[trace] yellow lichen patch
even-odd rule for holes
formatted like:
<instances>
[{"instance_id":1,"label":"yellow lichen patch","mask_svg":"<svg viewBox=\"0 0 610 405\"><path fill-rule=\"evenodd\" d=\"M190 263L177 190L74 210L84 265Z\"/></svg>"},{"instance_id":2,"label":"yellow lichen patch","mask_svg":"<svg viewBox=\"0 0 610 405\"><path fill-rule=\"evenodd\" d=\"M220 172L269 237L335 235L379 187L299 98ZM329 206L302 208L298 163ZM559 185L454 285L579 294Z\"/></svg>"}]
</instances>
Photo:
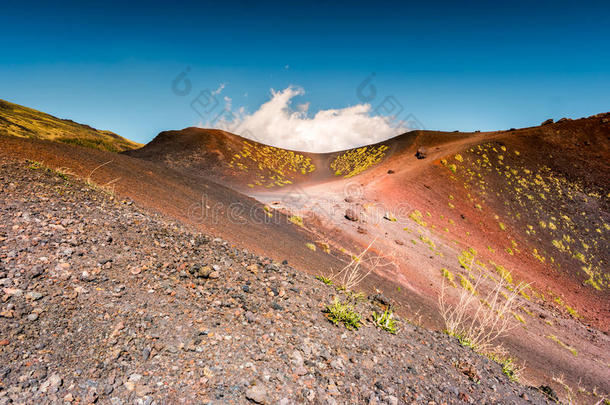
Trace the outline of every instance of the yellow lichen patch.
<instances>
[{"instance_id":1,"label":"yellow lichen patch","mask_svg":"<svg viewBox=\"0 0 610 405\"><path fill-rule=\"evenodd\" d=\"M336 157L330 165L330 168L334 171L335 175L347 178L354 176L379 163L385 155L385 151L389 148L385 145L380 145L378 146L370 146L349 150Z\"/></svg>"},{"instance_id":2,"label":"yellow lichen patch","mask_svg":"<svg viewBox=\"0 0 610 405\"><path fill-rule=\"evenodd\" d=\"M316 246L312 243L305 243L306 247L313 251L316 251Z\"/></svg>"},{"instance_id":3,"label":"yellow lichen patch","mask_svg":"<svg viewBox=\"0 0 610 405\"><path fill-rule=\"evenodd\" d=\"M470 270L473 263L474 263L475 257L477 252L473 248L469 248L469 249L470 250L462 251L458 257L458 261L463 268L467 270Z\"/></svg>"},{"instance_id":4,"label":"yellow lichen patch","mask_svg":"<svg viewBox=\"0 0 610 405\"><path fill-rule=\"evenodd\" d=\"M456 285L454 281L454 277L452 273L448 270L446 268L442 268L441 271L442 274L444 278L445 278L449 281L452 286L456 287Z\"/></svg>"},{"instance_id":5,"label":"yellow lichen patch","mask_svg":"<svg viewBox=\"0 0 610 405\"><path fill-rule=\"evenodd\" d=\"M319 248L323 251L328 254L330 254L330 247L328 243L321 241L317 241L316 243Z\"/></svg>"},{"instance_id":6,"label":"yellow lichen patch","mask_svg":"<svg viewBox=\"0 0 610 405\"><path fill-rule=\"evenodd\" d=\"M303 218L299 216L294 215L289 217L289 221L299 226L304 227Z\"/></svg>"},{"instance_id":7,"label":"yellow lichen patch","mask_svg":"<svg viewBox=\"0 0 610 405\"><path fill-rule=\"evenodd\" d=\"M504 268L504 266L494 263L496 262L491 261L490 262L494 267L496 271L508 284L512 284L513 280L512 275L510 271Z\"/></svg>"},{"instance_id":8,"label":"yellow lichen patch","mask_svg":"<svg viewBox=\"0 0 610 405\"><path fill-rule=\"evenodd\" d=\"M424 227L428 226L427 225L425 221L423 221L423 217L422 213L418 210L414 210L409 216L410 218L418 224Z\"/></svg>"},{"instance_id":9,"label":"yellow lichen patch","mask_svg":"<svg viewBox=\"0 0 610 405\"><path fill-rule=\"evenodd\" d=\"M471 282L467 278L460 274L459 273L460 281L460 285L465 289L471 293L476 295L476 291L474 287Z\"/></svg>"},{"instance_id":10,"label":"yellow lichen patch","mask_svg":"<svg viewBox=\"0 0 610 405\"><path fill-rule=\"evenodd\" d=\"M578 351L574 348L566 344L560 340L557 336L553 335L549 335L548 338L552 340L558 344L562 347L568 350L575 356L579 355L578 354Z\"/></svg>"},{"instance_id":11,"label":"yellow lichen patch","mask_svg":"<svg viewBox=\"0 0 610 405\"><path fill-rule=\"evenodd\" d=\"M608 233L610 226L595 211L610 194L580 182L567 179L564 175L539 162L533 163L520 158L520 153L496 142L491 141L469 148L453 159L442 159L441 164L453 172L452 179L464 181L463 186L467 193L468 200L477 209L484 204L494 206L498 201L488 200L509 196L502 201L507 211L499 211L503 218L510 217L529 239L523 241L523 246L529 246L534 257L546 266L580 269L585 284L597 289L610 288L610 273L606 267ZM521 253L514 240L509 239L510 245L501 247L509 254ZM499 228L509 231L508 227L496 217ZM455 167L451 163L460 164L460 171ZM560 255L551 255L551 251ZM456 204L450 199L450 204Z\"/></svg>"},{"instance_id":12,"label":"yellow lichen patch","mask_svg":"<svg viewBox=\"0 0 610 405\"><path fill-rule=\"evenodd\" d=\"M300 153L266 145L254 144L244 140L242 150L238 153L234 154L229 166L236 168L241 171L252 173L258 173L258 179L253 183L248 184L249 187L262 186L269 188L277 186L281 187L290 184L297 174L306 174L314 171L315 167L309 158Z\"/></svg>"},{"instance_id":13,"label":"yellow lichen patch","mask_svg":"<svg viewBox=\"0 0 610 405\"><path fill-rule=\"evenodd\" d=\"M419 237L421 241L429 246L430 250L432 250L434 251L436 247L433 241L428 238L428 237L421 235Z\"/></svg>"},{"instance_id":14,"label":"yellow lichen patch","mask_svg":"<svg viewBox=\"0 0 610 405\"><path fill-rule=\"evenodd\" d=\"M513 315L515 318L516 319L523 324L527 324L526 323L522 316L516 313L513 313Z\"/></svg>"}]
</instances>

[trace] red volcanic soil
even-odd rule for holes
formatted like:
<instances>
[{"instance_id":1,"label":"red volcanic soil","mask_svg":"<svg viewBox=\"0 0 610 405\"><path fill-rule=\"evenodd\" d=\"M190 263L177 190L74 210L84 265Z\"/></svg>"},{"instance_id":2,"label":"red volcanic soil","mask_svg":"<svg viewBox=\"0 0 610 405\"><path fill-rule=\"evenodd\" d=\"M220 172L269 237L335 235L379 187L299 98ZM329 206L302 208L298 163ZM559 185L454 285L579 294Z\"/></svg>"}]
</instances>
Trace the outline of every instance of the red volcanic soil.
<instances>
[{"instance_id":1,"label":"red volcanic soil","mask_svg":"<svg viewBox=\"0 0 610 405\"><path fill-rule=\"evenodd\" d=\"M481 293L503 278L513 290L520 282L528 283L513 314L517 328L501 342L520 363L526 362L526 376L532 384L552 384L560 392L564 388L549 381L552 375L561 375L575 388L579 383L588 392L610 392L608 380L610 307L610 242L610 113L584 119L563 121L538 127L483 133L458 133L415 131L366 147L323 154L304 153L271 147L223 131L195 128L162 132L145 147L118 155L52 142L0 137L0 156L40 161L54 169L61 168L114 191L117 198L133 200L137 205L160 213L279 261L284 260L302 270L326 276L341 269L349 258L373 242L364 267L379 259L374 271L358 288L368 291L379 290L395 302L401 312L439 329L444 327L436 305L443 285L450 300L455 300L466 285L481 277Z\"/></svg>"},{"instance_id":2,"label":"red volcanic soil","mask_svg":"<svg viewBox=\"0 0 610 405\"><path fill-rule=\"evenodd\" d=\"M328 254L319 249L313 251L306 245L319 243L319 234L290 222L285 214L277 210L267 210L264 205L254 199L201 176L170 168L165 165L133 157L48 141L0 136L0 155L9 159L37 161L50 168L86 179L92 183L114 194L116 198L130 200L139 206L172 218L205 233L221 238L241 248L248 249L260 255L280 262L285 260L299 270L319 275L344 267L350 258L337 249ZM373 273L370 278L371 285L370 289L390 290L391 282Z\"/></svg>"},{"instance_id":3,"label":"red volcanic soil","mask_svg":"<svg viewBox=\"0 0 610 405\"><path fill-rule=\"evenodd\" d=\"M286 260L301 269L339 267L342 263L339 258L319 252L313 252L304 245L311 242L311 236L304 230L289 222L283 214L275 211L270 218L261 204L253 199L206 179L192 177L152 162L123 155L104 152L86 148L45 141L0 136L0 156L22 160L26 159L40 162L53 169L58 169L86 179L105 189L112 191L119 199L132 199L137 205L169 216L211 234L236 243L241 247L246 248L279 261Z\"/></svg>"},{"instance_id":4,"label":"red volcanic soil","mask_svg":"<svg viewBox=\"0 0 610 405\"><path fill-rule=\"evenodd\" d=\"M610 113L582 119L568 120L537 127L485 133L451 133L431 131L415 131L360 149L323 154L304 153L265 146L222 131L194 128L164 132L144 147L124 154L160 163L192 178L217 181L286 213L304 217L304 225L314 238L328 244L331 252L346 251L356 255L373 240L372 252L384 260L375 270L376 277L367 281L365 289L379 288L412 316L417 313L430 326L443 327L435 303L444 280L440 269L447 269L455 278L456 287L449 290L451 296L459 294L461 277L474 277L478 272L463 267L464 252L475 252L477 270L491 280L509 276L512 284L529 283L514 315L519 327L502 342L520 361L526 361L528 378L540 383L548 383L551 369L555 375L564 374L569 384L610 391L608 383L610 306L609 242L610 220ZM357 222L344 218L347 208L357 215ZM426 156L422 160L415 157L418 150Z\"/></svg>"}]
</instances>

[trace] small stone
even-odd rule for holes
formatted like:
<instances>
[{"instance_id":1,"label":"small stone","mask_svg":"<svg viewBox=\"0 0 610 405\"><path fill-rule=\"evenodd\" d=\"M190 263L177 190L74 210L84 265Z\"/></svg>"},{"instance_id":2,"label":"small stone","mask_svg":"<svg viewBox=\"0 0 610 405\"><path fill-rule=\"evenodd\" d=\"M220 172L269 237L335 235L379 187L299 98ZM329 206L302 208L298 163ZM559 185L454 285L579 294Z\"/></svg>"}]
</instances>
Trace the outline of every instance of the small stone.
<instances>
[{"instance_id":1,"label":"small stone","mask_svg":"<svg viewBox=\"0 0 610 405\"><path fill-rule=\"evenodd\" d=\"M63 381L61 377L57 374L52 374L46 381L41 384L40 389L41 392L45 392L49 391L54 392L60 387Z\"/></svg>"},{"instance_id":2,"label":"small stone","mask_svg":"<svg viewBox=\"0 0 610 405\"><path fill-rule=\"evenodd\" d=\"M338 358L330 362L331 367L338 370L342 370L344 369L344 365L341 358Z\"/></svg>"},{"instance_id":3,"label":"small stone","mask_svg":"<svg viewBox=\"0 0 610 405\"><path fill-rule=\"evenodd\" d=\"M0 346L6 346L10 344L10 341L7 339L3 339L1 340L0 341Z\"/></svg>"},{"instance_id":4,"label":"small stone","mask_svg":"<svg viewBox=\"0 0 610 405\"><path fill-rule=\"evenodd\" d=\"M268 399L267 390L261 385L255 385L251 387L246 391L246 398L256 403L261 404L268 404Z\"/></svg>"},{"instance_id":5,"label":"small stone","mask_svg":"<svg viewBox=\"0 0 610 405\"><path fill-rule=\"evenodd\" d=\"M42 266L35 266L30 270L29 274L30 278L36 278L40 276L44 273Z\"/></svg>"},{"instance_id":6,"label":"small stone","mask_svg":"<svg viewBox=\"0 0 610 405\"><path fill-rule=\"evenodd\" d=\"M303 366L299 366L295 368L294 367L293 373L299 376L307 375L306 374L308 373L307 369Z\"/></svg>"},{"instance_id":7,"label":"small stone","mask_svg":"<svg viewBox=\"0 0 610 405\"><path fill-rule=\"evenodd\" d=\"M357 213L354 209L350 208L348 208L345 212L345 218L351 221L355 221L354 222L359 220L359 217Z\"/></svg>"},{"instance_id":8,"label":"small stone","mask_svg":"<svg viewBox=\"0 0 610 405\"><path fill-rule=\"evenodd\" d=\"M298 350L295 350L292 354L292 362L295 367L298 367L303 366L304 362L304 360L301 354Z\"/></svg>"},{"instance_id":9,"label":"small stone","mask_svg":"<svg viewBox=\"0 0 610 405\"><path fill-rule=\"evenodd\" d=\"M388 403L391 405L397 405L398 403L398 398L396 396L390 395L388 397Z\"/></svg>"},{"instance_id":10,"label":"small stone","mask_svg":"<svg viewBox=\"0 0 610 405\"><path fill-rule=\"evenodd\" d=\"M152 389L146 385L138 384L135 390L137 395L141 397L145 396L151 393L152 391Z\"/></svg>"},{"instance_id":11,"label":"small stone","mask_svg":"<svg viewBox=\"0 0 610 405\"><path fill-rule=\"evenodd\" d=\"M26 299L33 300L33 301L38 300L43 297L43 294L34 291L30 291L25 294L26 298Z\"/></svg>"},{"instance_id":12,"label":"small stone","mask_svg":"<svg viewBox=\"0 0 610 405\"><path fill-rule=\"evenodd\" d=\"M427 156L427 151L425 148L421 147L419 147L416 152L415 157L418 159L425 159Z\"/></svg>"},{"instance_id":13,"label":"small stone","mask_svg":"<svg viewBox=\"0 0 610 405\"><path fill-rule=\"evenodd\" d=\"M244 315L248 323L252 323L256 321L256 317L253 312L247 311Z\"/></svg>"},{"instance_id":14,"label":"small stone","mask_svg":"<svg viewBox=\"0 0 610 405\"><path fill-rule=\"evenodd\" d=\"M129 381L136 383L140 381L143 375L136 373L129 375Z\"/></svg>"},{"instance_id":15,"label":"small stone","mask_svg":"<svg viewBox=\"0 0 610 405\"><path fill-rule=\"evenodd\" d=\"M34 312L32 313L31 313L27 316L27 320L32 321L36 321L38 318L38 314Z\"/></svg>"}]
</instances>

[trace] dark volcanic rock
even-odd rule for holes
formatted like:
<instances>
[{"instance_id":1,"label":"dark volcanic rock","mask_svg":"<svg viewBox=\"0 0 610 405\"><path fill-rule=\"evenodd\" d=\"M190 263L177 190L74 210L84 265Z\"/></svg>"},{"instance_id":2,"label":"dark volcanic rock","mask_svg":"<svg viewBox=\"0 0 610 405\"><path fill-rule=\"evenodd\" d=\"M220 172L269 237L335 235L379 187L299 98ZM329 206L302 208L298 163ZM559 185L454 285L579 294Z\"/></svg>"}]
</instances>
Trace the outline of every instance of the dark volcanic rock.
<instances>
[{"instance_id":1,"label":"dark volcanic rock","mask_svg":"<svg viewBox=\"0 0 610 405\"><path fill-rule=\"evenodd\" d=\"M351 208L348 208L345 213L345 218L351 221L358 221L359 219L358 213L357 213L355 209Z\"/></svg>"},{"instance_id":2,"label":"dark volcanic rock","mask_svg":"<svg viewBox=\"0 0 610 405\"><path fill-rule=\"evenodd\" d=\"M415 155L417 159L425 159L427 156L427 151L425 148L421 147L420 146L417 150Z\"/></svg>"}]
</instances>

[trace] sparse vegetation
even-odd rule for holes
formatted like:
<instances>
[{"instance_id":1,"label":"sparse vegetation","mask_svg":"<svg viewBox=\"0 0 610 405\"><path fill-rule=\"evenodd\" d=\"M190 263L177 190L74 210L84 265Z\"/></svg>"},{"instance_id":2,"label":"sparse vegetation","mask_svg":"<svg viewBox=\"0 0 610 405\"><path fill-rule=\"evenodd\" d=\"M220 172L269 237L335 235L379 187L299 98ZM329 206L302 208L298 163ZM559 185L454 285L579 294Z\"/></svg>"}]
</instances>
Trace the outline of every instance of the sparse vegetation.
<instances>
[{"instance_id":1,"label":"sparse vegetation","mask_svg":"<svg viewBox=\"0 0 610 405\"><path fill-rule=\"evenodd\" d=\"M526 322L522 316L517 313L513 313L513 315L520 323L525 324L526 324Z\"/></svg>"},{"instance_id":2,"label":"sparse vegetation","mask_svg":"<svg viewBox=\"0 0 610 405\"><path fill-rule=\"evenodd\" d=\"M45 113L26 107L0 100L0 114L3 118L0 122L0 134L25 138L43 139L112 152L119 152L137 148L143 145L131 141L109 131L98 130L86 125L77 123L70 120L60 119Z\"/></svg>"},{"instance_id":3,"label":"sparse vegetation","mask_svg":"<svg viewBox=\"0 0 610 405\"><path fill-rule=\"evenodd\" d=\"M333 284L331 279L327 277L319 275L315 278L321 281L325 284L327 285L331 285Z\"/></svg>"},{"instance_id":4,"label":"sparse vegetation","mask_svg":"<svg viewBox=\"0 0 610 405\"><path fill-rule=\"evenodd\" d=\"M393 312L389 310L385 310L383 314L378 314L374 311L372 317L373 317L374 325L381 329L386 331L392 334L396 334L398 330L397 321L393 317Z\"/></svg>"},{"instance_id":5,"label":"sparse vegetation","mask_svg":"<svg viewBox=\"0 0 610 405\"><path fill-rule=\"evenodd\" d=\"M441 272L444 278L446 278L453 287L457 287L456 286L454 279L454 275L447 269L442 267Z\"/></svg>"},{"instance_id":6,"label":"sparse vegetation","mask_svg":"<svg viewBox=\"0 0 610 405\"><path fill-rule=\"evenodd\" d=\"M303 218L299 216L295 215L293 215L289 217L289 221L296 225L301 226L299 227L304 227Z\"/></svg>"},{"instance_id":7,"label":"sparse vegetation","mask_svg":"<svg viewBox=\"0 0 610 405\"><path fill-rule=\"evenodd\" d=\"M548 338L552 340L558 344L562 347L568 350L575 356L579 355L578 354L578 352L575 348L568 345L562 341L555 335L549 335Z\"/></svg>"},{"instance_id":8,"label":"sparse vegetation","mask_svg":"<svg viewBox=\"0 0 610 405\"><path fill-rule=\"evenodd\" d=\"M446 331L449 335L457 337L461 341L474 349L483 353L492 353L496 340L515 326L508 316L516 310L519 292L526 286L520 283L505 299L501 293L506 285L503 279L499 280L483 298L484 305L478 298L473 291L482 290L482 277L479 277L471 289L464 288L461 292L455 305L450 305L447 300L446 289L443 284L439 298L439 308L445 324Z\"/></svg>"},{"instance_id":9,"label":"sparse vegetation","mask_svg":"<svg viewBox=\"0 0 610 405\"><path fill-rule=\"evenodd\" d=\"M375 165L381 161L385 155L385 151L389 148L385 145L381 145L377 146L367 146L347 151L337 156L330 165L336 176L343 176L345 179L356 175Z\"/></svg>"},{"instance_id":10,"label":"sparse vegetation","mask_svg":"<svg viewBox=\"0 0 610 405\"><path fill-rule=\"evenodd\" d=\"M489 359L497 363L502 367L502 371L511 381L518 382L524 369L524 367L517 364L515 359L509 356L504 350L500 348L494 353L487 355Z\"/></svg>"},{"instance_id":11,"label":"sparse vegetation","mask_svg":"<svg viewBox=\"0 0 610 405\"><path fill-rule=\"evenodd\" d=\"M69 175L75 176L67 169L53 169L47 166L42 162L30 160L26 160L26 162L29 166L27 167L32 170L43 170L52 173L66 181L69 181Z\"/></svg>"},{"instance_id":12,"label":"sparse vegetation","mask_svg":"<svg viewBox=\"0 0 610 405\"><path fill-rule=\"evenodd\" d=\"M353 307L349 304L340 302L336 296L332 304L326 306L324 311L327 317L333 324L337 325L341 323L349 330L357 330L361 324L361 316L355 312Z\"/></svg>"},{"instance_id":13,"label":"sparse vegetation","mask_svg":"<svg viewBox=\"0 0 610 405\"><path fill-rule=\"evenodd\" d=\"M418 210L414 210L409 216L411 219L421 226L426 227L427 225L425 221L423 221L423 217L422 213Z\"/></svg>"},{"instance_id":14,"label":"sparse vegetation","mask_svg":"<svg viewBox=\"0 0 610 405\"><path fill-rule=\"evenodd\" d=\"M92 180L93 174L98 170L103 167L112 163L112 160L99 165L92 170L84 181L90 187L94 189L98 189L102 191L111 196L115 196L115 185L121 178L116 178L104 184L100 184Z\"/></svg>"},{"instance_id":15,"label":"sparse vegetation","mask_svg":"<svg viewBox=\"0 0 610 405\"><path fill-rule=\"evenodd\" d=\"M476 289L472 284L469 279L461 274L459 274L460 281L460 285L467 291L474 295L476 295Z\"/></svg>"},{"instance_id":16,"label":"sparse vegetation","mask_svg":"<svg viewBox=\"0 0 610 405\"><path fill-rule=\"evenodd\" d=\"M338 284L346 290L351 291L356 287L377 267L381 264L382 258L378 256L367 257L365 256L376 240L373 240L364 251L357 256L352 256L352 260L340 271L331 277L334 280L339 280ZM364 263L369 268L362 269Z\"/></svg>"},{"instance_id":17,"label":"sparse vegetation","mask_svg":"<svg viewBox=\"0 0 610 405\"><path fill-rule=\"evenodd\" d=\"M271 146L252 143L253 142L243 141L242 149L232 157L229 167L237 169L241 171L255 173L258 178L248 185L252 187L259 186L263 186L267 188L271 188L277 186L282 187L286 185L291 184L298 174L303 175L314 171L315 167L310 158L300 153Z\"/></svg>"}]
</instances>

